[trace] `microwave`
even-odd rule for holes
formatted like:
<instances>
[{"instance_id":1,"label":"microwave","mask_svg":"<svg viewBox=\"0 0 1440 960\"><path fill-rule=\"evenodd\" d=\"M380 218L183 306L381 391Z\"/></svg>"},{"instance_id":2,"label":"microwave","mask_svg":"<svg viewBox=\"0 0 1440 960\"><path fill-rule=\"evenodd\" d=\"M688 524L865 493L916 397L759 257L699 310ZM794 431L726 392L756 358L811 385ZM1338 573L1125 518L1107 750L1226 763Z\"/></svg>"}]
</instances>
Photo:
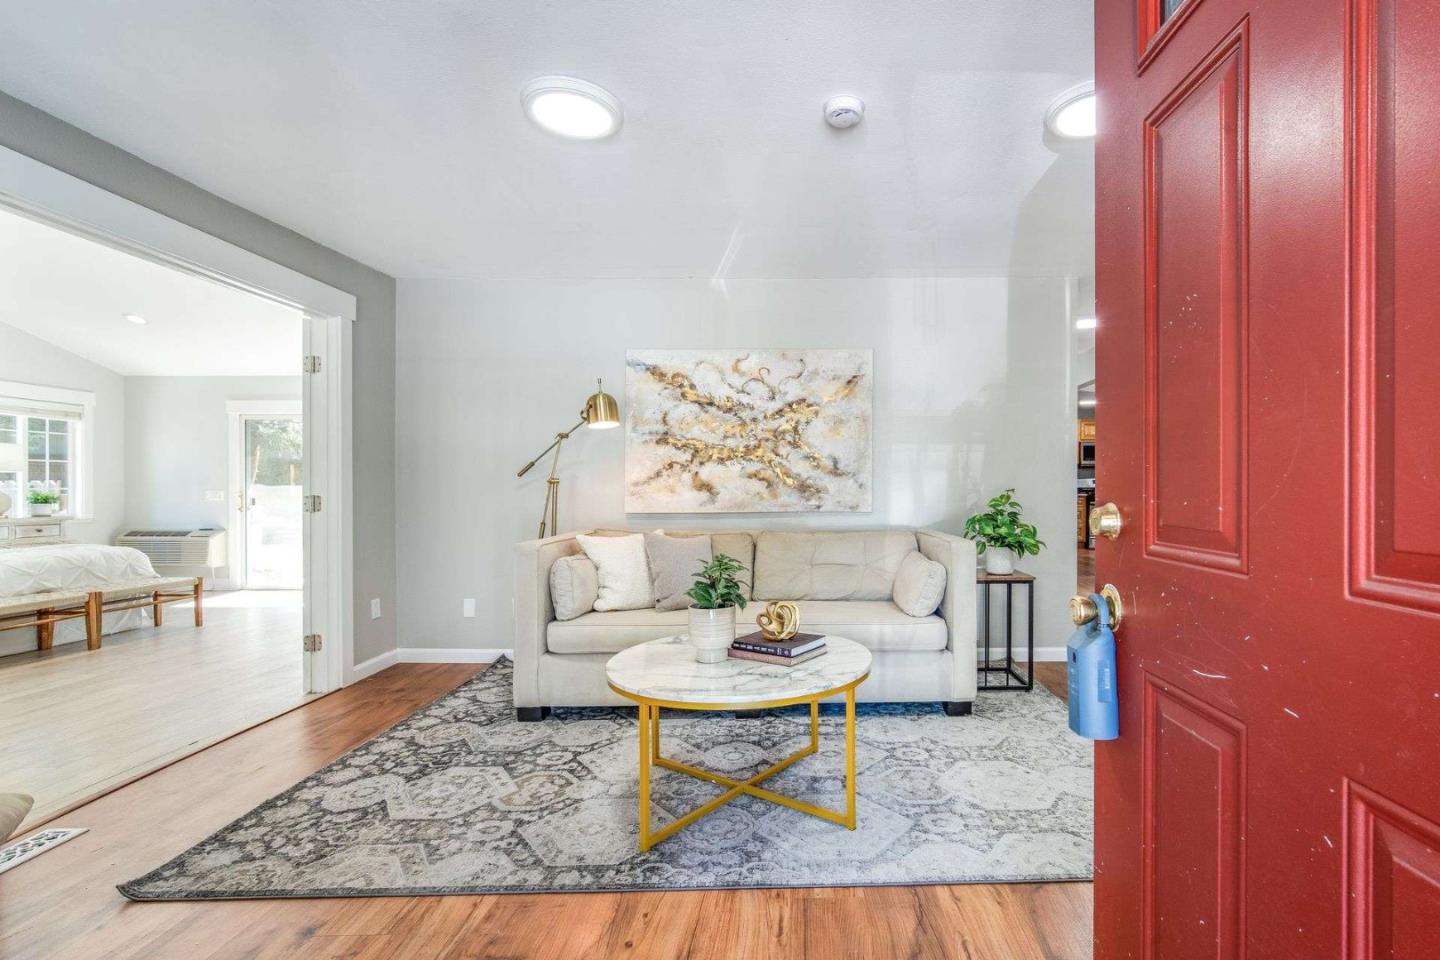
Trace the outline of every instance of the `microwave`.
<instances>
[{"instance_id":1,"label":"microwave","mask_svg":"<svg viewBox=\"0 0 1440 960\"><path fill-rule=\"evenodd\" d=\"M1092 440L1078 441L1078 446L1077 465L1084 467L1094 467L1096 463L1096 442Z\"/></svg>"}]
</instances>

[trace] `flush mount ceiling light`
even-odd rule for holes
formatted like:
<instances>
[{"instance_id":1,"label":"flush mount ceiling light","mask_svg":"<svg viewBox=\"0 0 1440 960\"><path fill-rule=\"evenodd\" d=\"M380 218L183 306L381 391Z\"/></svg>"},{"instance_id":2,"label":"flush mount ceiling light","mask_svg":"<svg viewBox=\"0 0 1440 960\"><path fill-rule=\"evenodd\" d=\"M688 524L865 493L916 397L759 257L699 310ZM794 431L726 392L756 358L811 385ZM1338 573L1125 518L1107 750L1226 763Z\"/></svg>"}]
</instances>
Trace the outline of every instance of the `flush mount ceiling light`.
<instances>
[{"instance_id":1,"label":"flush mount ceiling light","mask_svg":"<svg viewBox=\"0 0 1440 960\"><path fill-rule=\"evenodd\" d=\"M122 313L121 318L133 324L140 325L145 325L148 321L142 316L132 313Z\"/></svg>"},{"instance_id":2,"label":"flush mount ceiling light","mask_svg":"<svg viewBox=\"0 0 1440 960\"><path fill-rule=\"evenodd\" d=\"M602 139L615 133L622 124L623 114L619 101L603 88L579 79L560 76L539 77L526 84L522 92L522 102L527 115L539 126L555 134L575 139L591 140Z\"/></svg>"},{"instance_id":3,"label":"flush mount ceiling light","mask_svg":"<svg viewBox=\"0 0 1440 960\"><path fill-rule=\"evenodd\" d=\"M1075 318L1075 330L1094 330L1097 326L1097 317L1093 316L1083 316Z\"/></svg>"},{"instance_id":4,"label":"flush mount ceiling light","mask_svg":"<svg viewBox=\"0 0 1440 960\"><path fill-rule=\"evenodd\" d=\"M1097 130L1096 99L1093 82L1088 81L1067 90L1054 100L1046 114L1045 121L1047 127L1054 135L1067 139L1086 139L1095 137Z\"/></svg>"}]
</instances>

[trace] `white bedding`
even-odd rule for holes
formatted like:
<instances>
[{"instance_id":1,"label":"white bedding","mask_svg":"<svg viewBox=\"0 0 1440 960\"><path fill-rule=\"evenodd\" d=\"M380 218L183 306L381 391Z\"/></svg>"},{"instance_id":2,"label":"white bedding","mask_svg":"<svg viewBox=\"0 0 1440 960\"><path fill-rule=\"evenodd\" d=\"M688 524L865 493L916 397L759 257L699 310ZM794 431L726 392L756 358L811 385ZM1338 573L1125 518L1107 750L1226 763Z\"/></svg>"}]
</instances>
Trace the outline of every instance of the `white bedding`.
<instances>
[{"instance_id":1,"label":"white bedding","mask_svg":"<svg viewBox=\"0 0 1440 960\"><path fill-rule=\"evenodd\" d=\"M55 544L17 546L0 549L0 597L43 592L87 590L103 585L157 575L147 556L133 548L94 544L59 543ZM149 621L149 611L142 609L105 615L102 633L107 635L142 626ZM33 631L18 630L0 632L0 654L35 649ZM83 621L67 621L56 626L54 642L62 643L85 639Z\"/></svg>"}]
</instances>

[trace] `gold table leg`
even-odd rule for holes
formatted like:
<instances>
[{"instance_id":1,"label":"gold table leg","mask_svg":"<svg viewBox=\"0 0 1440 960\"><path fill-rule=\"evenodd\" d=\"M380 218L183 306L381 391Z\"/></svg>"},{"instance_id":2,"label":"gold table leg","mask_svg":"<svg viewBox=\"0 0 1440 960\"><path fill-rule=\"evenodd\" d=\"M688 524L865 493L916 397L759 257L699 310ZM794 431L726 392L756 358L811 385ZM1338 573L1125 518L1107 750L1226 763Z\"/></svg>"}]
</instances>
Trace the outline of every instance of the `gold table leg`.
<instances>
[{"instance_id":1,"label":"gold table leg","mask_svg":"<svg viewBox=\"0 0 1440 960\"><path fill-rule=\"evenodd\" d=\"M846 803L844 811L837 811L780 794L759 785L803 758L819 751L819 698L810 701L810 741L806 746L747 779L741 781L660 756L659 706L649 701L639 701L639 839L642 852L742 795L749 795L841 825L850 830L856 829L856 751L855 747L856 711L855 690L853 686L846 691L845 715L846 723L845 774L846 778ZM650 795L651 773L654 766L684 774L728 788L724 793L658 830L652 831L650 823Z\"/></svg>"}]
</instances>

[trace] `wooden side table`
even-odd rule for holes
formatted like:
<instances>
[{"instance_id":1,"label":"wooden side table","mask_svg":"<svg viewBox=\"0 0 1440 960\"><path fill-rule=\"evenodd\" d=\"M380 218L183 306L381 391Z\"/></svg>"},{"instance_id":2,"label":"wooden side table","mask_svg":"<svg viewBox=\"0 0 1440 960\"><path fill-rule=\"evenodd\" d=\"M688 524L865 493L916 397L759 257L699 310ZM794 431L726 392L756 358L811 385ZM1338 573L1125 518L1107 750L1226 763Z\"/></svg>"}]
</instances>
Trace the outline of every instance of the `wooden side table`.
<instances>
[{"instance_id":1,"label":"wooden side table","mask_svg":"<svg viewBox=\"0 0 1440 960\"><path fill-rule=\"evenodd\" d=\"M1006 575L988 574L982 567L977 574L977 584L981 585L982 597L981 615L984 625L982 647L984 660L978 667L979 674L977 686L979 690L1003 690L1026 691L1033 689L1034 649L1034 585L1035 577L1018 570ZM1005 658L997 663L990 660L991 645L991 592L996 585L1003 585L1006 607ZM1025 587L1027 607L1026 669L1023 676L1018 672L1014 639L1013 621L1014 589L1018 585Z\"/></svg>"}]
</instances>

